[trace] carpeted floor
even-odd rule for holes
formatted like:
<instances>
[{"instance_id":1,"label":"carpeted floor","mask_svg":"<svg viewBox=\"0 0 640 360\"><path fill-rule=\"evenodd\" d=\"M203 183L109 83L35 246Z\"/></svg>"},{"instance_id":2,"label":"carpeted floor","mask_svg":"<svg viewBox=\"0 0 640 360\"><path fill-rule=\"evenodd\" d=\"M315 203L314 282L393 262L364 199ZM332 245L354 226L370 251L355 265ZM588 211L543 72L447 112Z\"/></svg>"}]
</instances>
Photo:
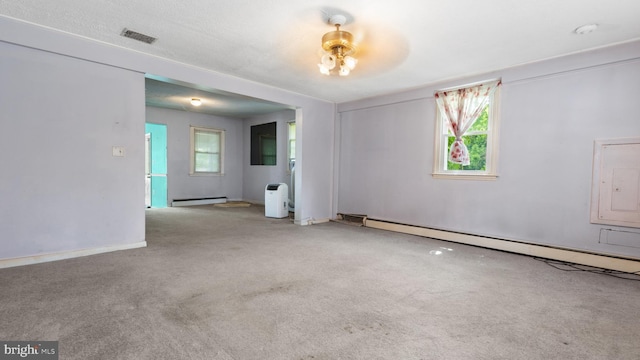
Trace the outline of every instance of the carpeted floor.
<instances>
[{"instance_id":1,"label":"carpeted floor","mask_svg":"<svg viewBox=\"0 0 640 360\"><path fill-rule=\"evenodd\" d=\"M147 210L147 248L110 253L63 261L0 270L0 340L59 340L60 359L510 359L640 359L640 282L591 273L561 271L529 257L373 229L330 223L301 227L286 219L264 218L264 207L225 208L203 206Z\"/></svg>"}]
</instances>

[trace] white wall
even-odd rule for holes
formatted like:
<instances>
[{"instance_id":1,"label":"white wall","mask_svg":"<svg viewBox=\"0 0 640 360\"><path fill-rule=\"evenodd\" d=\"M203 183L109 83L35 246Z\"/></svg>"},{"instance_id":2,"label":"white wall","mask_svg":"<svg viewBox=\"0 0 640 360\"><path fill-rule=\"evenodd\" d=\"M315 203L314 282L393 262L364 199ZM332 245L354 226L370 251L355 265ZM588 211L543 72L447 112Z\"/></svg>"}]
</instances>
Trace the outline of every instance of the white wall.
<instances>
[{"instance_id":1,"label":"white wall","mask_svg":"<svg viewBox=\"0 0 640 360\"><path fill-rule=\"evenodd\" d=\"M286 183L290 188L290 175L288 171L287 146L288 142L288 123L295 120L295 110L286 110L284 111L249 118L244 120L244 149L243 166L244 170L243 189L243 194L244 200L252 202L264 204L265 186L270 183ZM276 121L277 159L276 166L251 165L250 157L251 153L251 126L261 124L270 123Z\"/></svg>"},{"instance_id":2,"label":"white wall","mask_svg":"<svg viewBox=\"0 0 640 360\"><path fill-rule=\"evenodd\" d=\"M125 247L144 242L144 164L143 141L145 109L144 104L144 76L140 73L6 43L0 41L0 200L0 259L5 259L105 247ZM112 146L125 146L125 157L112 157Z\"/></svg>"},{"instance_id":3,"label":"white wall","mask_svg":"<svg viewBox=\"0 0 640 360\"><path fill-rule=\"evenodd\" d=\"M225 196L229 199L242 199L242 157L243 153L242 120L209 115L205 114L154 107L146 107L146 121L150 123L163 124L167 125L167 160L168 202L170 207L172 200L207 197L221 197ZM190 176L190 125L201 127L225 130L224 169L224 176Z\"/></svg>"},{"instance_id":4,"label":"white wall","mask_svg":"<svg viewBox=\"0 0 640 360\"><path fill-rule=\"evenodd\" d=\"M640 257L640 237L636 248L598 243L601 226L589 224L589 216L593 145L594 139L640 136L640 42L615 47L543 62L383 97L339 105L340 118L337 172L338 203L336 207L339 212L365 214L374 218L434 228L597 252ZM445 180L432 178L435 105L432 95L434 90L502 76L500 142L498 168L499 178L495 181Z\"/></svg>"}]
</instances>

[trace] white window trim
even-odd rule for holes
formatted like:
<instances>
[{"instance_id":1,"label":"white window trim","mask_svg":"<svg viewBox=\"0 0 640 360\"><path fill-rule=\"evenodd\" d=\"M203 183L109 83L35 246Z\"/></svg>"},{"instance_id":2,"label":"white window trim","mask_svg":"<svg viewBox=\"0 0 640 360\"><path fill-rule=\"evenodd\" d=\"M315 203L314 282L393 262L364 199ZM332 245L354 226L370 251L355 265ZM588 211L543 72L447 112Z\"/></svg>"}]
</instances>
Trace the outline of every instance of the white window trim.
<instances>
[{"instance_id":1,"label":"white window trim","mask_svg":"<svg viewBox=\"0 0 640 360\"><path fill-rule=\"evenodd\" d=\"M225 134L225 130L212 128L197 127L192 125L190 128L190 167L189 176L224 176L224 164ZM194 150L195 142L195 132L198 131L215 132L220 133L220 172L196 172L195 169L195 148Z\"/></svg>"},{"instance_id":2,"label":"white window trim","mask_svg":"<svg viewBox=\"0 0 640 360\"><path fill-rule=\"evenodd\" d=\"M487 133L487 143L486 170L482 171L476 170L444 170L447 161L448 155L443 143L445 136L443 136L443 130L444 123L438 106L436 105L435 137L434 146L433 178L440 179L469 180L496 180L498 177L497 173L498 153L500 122L500 105L499 86L491 96L489 110L489 130ZM470 135L474 132L469 132L464 135ZM460 88L469 87L474 85L459 87Z\"/></svg>"},{"instance_id":3,"label":"white window trim","mask_svg":"<svg viewBox=\"0 0 640 360\"><path fill-rule=\"evenodd\" d=\"M288 121L286 126L287 132L287 140L286 147L287 145L286 165L286 173L289 174L291 173L290 166L289 166L291 159L290 148L290 144L291 140L289 136L289 128L291 124L295 124L295 118L294 120Z\"/></svg>"}]
</instances>

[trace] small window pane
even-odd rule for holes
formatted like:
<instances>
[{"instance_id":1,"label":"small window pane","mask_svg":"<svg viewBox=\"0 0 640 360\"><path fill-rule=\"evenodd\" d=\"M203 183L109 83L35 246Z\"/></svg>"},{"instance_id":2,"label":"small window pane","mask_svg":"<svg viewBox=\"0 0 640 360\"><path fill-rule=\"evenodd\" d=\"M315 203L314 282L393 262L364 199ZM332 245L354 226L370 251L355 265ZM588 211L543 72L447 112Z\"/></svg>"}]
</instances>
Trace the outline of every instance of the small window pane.
<instances>
[{"instance_id":1,"label":"small window pane","mask_svg":"<svg viewBox=\"0 0 640 360\"><path fill-rule=\"evenodd\" d=\"M489 118L488 113L489 107L490 106L486 105L482 112L473 124L469 129L468 131L479 132L486 132L488 129Z\"/></svg>"},{"instance_id":2,"label":"small window pane","mask_svg":"<svg viewBox=\"0 0 640 360\"><path fill-rule=\"evenodd\" d=\"M487 134L480 134L478 135L470 135L461 137L467 147L469 153L470 165L465 166L447 161L447 170L486 170ZM452 145L455 140L454 136L448 137L447 154L447 159Z\"/></svg>"},{"instance_id":3,"label":"small window pane","mask_svg":"<svg viewBox=\"0 0 640 360\"><path fill-rule=\"evenodd\" d=\"M289 158L291 159L295 159L295 139L289 141L289 154L290 154Z\"/></svg>"},{"instance_id":4,"label":"small window pane","mask_svg":"<svg viewBox=\"0 0 640 360\"><path fill-rule=\"evenodd\" d=\"M195 136L195 152L206 152L213 153L217 152L220 147L220 137L219 133L196 131Z\"/></svg>"},{"instance_id":5,"label":"small window pane","mask_svg":"<svg viewBox=\"0 0 640 360\"><path fill-rule=\"evenodd\" d=\"M219 158L218 154L196 153L195 156L195 172L219 172Z\"/></svg>"},{"instance_id":6,"label":"small window pane","mask_svg":"<svg viewBox=\"0 0 640 360\"><path fill-rule=\"evenodd\" d=\"M296 137L296 128L295 123L289 123L289 127L288 138L291 139L295 139Z\"/></svg>"}]
</instances>

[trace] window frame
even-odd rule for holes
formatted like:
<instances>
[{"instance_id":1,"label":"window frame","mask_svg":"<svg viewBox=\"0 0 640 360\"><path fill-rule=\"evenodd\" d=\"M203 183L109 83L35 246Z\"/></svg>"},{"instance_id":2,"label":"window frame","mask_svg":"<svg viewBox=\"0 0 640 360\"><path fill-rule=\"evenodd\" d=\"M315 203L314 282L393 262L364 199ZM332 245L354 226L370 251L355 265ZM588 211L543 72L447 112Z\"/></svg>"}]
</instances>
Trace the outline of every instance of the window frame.
<instances>
[{"instance_id":1,"label":"window frame","mask_svg":"<svg viewBox=\"0 0 640 360\"><path fill-rule=\"evenodd\" d=\"M189 176L220 176L224 175L224 160L225 138L225 130L222 129L210 128L190 125L190 165ZM196 153L195 148L195 136L197 132L218 133L220 137L218 153L220 167L218 172L202 171L196 171L195 166L195 157Z\"/></svg>"},{"instance_id":2,"label":"window frame","mask_svg":"<svg viewBox=\"0 0 640 360\"><path fill-rule=\"evenodd\" d=\"M286 169L287 174L291 174L291 164L292 160L295 161L295 145L296 137L295 130L296 124L295 120L292 120L287 122L287 171ZM291 128L292 124L294 127L294 136L295 137L291 138ZM292 143L293 142L294 155L292 158L291 153Z\"/></svg>"},{"instance_id":3,"label":"window frame","mask_svg":"<svg viewBox=\"0 0 640 360\"><path fill-rule=\"evenodd\" d=\"M485 170L447 170L446 167L448 163L448 132L440 110L436 103L434 147L433 178L442 179L486 180L496 180L498 176L497 171L499 135L500 125L500 96L501 86L498 86L489 98L488 121L486 135L487 133L487 140L486 163ZM446 90L452 90L461 89L478 85L489 81L484 81L478 83L452 88ZM482 134L485 132L469 131L464 136Z\"/></svg>"}]
</instances>

